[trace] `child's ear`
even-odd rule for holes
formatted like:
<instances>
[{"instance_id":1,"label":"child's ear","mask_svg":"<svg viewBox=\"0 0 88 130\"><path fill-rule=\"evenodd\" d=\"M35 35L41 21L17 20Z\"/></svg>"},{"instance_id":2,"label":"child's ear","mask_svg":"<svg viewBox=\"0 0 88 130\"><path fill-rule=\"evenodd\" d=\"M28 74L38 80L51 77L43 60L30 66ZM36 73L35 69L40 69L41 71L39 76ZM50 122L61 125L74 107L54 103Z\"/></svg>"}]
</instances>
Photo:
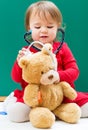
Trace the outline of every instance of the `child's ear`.
<instances>
[{"instance_id":1,"label":"child's ear","mask_svg":"<svg viewBox=\"0 0 88 130\"><path fill-rule=\"evenodd\" d=\"M26 27L26 31L29 31L30 29L29 25L27 23Z\"/></svg>"}]
</instances>

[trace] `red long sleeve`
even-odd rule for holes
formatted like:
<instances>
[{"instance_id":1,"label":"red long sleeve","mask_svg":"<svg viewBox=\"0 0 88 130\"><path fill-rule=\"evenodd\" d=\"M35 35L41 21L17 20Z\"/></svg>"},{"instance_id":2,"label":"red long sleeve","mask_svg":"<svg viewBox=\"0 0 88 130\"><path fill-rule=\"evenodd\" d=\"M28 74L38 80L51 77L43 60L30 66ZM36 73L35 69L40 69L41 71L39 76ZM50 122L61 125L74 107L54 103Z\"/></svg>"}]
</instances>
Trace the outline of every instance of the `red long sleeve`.
<instances>
[{"instance_id":1,"label":"red long sleeve","mask_svg":"<svg viewBox=\"0 0 88 130\"><path fill-rule=\"evenodd\" d=\"M23 89L27 86L28 82L27 84L22 78L22 70L19 66L16 60L15 62L12 69L11 74L12 80L15 82L19 83L21 86L23 90L25 90Z\"/></svg>"},{"instance_id":2,"label":"red long sleeve","mask_svg":"<svg viewBox=\"0 0 88 130\"><path fill-rule=\"evenodd\" d=\"M14 81L19 83L20 81L21 83L22 77L22 70L19 66L17 62L18 61L15 61L13 66L11 74L12 78Z\"/></svg>"},{"instance_id":3,"label":"red long sleeve","mask_svg":"<svg viewBox=\"0 0 88 130\"><path fill-rule=\"evenodd\" d=\"M60 77L60 81L66 81L71 84L72 87L74 87L74 81L78 78L79 74L79 70L75 59L71 51L67 45L68 44L64 43L61 49L57 54L56 57L57 57L58 67L58 72Z\"/></svg>"}]
</instances>

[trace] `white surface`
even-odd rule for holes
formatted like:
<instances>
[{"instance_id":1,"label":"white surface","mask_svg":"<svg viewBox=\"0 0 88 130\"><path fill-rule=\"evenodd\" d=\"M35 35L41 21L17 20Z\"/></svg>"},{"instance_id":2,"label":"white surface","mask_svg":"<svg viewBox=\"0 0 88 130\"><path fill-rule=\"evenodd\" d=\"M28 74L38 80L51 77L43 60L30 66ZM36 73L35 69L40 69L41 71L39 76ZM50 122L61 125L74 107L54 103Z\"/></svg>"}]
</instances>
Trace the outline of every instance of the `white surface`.
<instances>
[{"instance_id":1,"label":"white surface","mask_svg":"<svg viewBox=\"0 0 88 130\"><path fill-rule=\"evenodd\" d=\"M19 123L15 123L10 121L9 120L7 115L0 115L0 130L21 130L19 129L24 130L45 130L43 129L38 129L33 127L30 122ZM88 118L81 118L77 124L69 124L59 120L55 122L53 126L51 127L53 128L48 129L44 129L47 130L79 130L77 129L81 130L79 129L83 130L87 130L88 128ZM2 111L2 103L0 103L0 111Z\"/></svg>"}]
</instances>

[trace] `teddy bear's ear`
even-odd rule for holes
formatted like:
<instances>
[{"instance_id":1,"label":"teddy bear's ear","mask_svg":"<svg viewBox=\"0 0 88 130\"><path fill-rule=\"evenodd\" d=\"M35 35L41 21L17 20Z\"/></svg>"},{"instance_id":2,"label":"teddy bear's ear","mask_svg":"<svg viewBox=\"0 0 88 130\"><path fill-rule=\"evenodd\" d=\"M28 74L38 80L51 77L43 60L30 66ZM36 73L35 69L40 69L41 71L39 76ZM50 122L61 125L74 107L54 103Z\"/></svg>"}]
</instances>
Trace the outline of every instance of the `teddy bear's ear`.
<instances>
[{"instance_id":1,"label":"teddy bear's ear","mask_svg":"<svg viewBox=\"0 0 88 130\"><path fill-rule=\"evenodd\" d=\"M21 68L24 68L29 62L29 60L25 58L21 58L19 61L19 63L18 63Z\"/></svg>"},{"instance_id":2,"label":"teddy bear's ear","mask_svg":"<svg viewBox=\"0 0 88 130\"><path fill-rule=\"evenodd\" d=\"M50 53L51 51L52 53L52 45L49 43L48 43L44 45L42 49L42 52L45 54L49 55Z\"/></svg>"}]
</instances>

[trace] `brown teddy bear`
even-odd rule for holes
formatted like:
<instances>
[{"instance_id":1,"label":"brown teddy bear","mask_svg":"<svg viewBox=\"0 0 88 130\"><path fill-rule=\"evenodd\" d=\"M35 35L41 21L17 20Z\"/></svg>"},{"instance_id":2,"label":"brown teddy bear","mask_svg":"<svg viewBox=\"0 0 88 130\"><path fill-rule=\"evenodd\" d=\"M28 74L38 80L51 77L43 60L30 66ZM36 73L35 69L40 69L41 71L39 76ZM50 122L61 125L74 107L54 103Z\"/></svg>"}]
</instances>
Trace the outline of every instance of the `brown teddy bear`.
<instances>
[{"instance_id":1,"label":"brown teddy bear","mask_svg":"<svg viewBox=\"0 0 88 130\"><path fill-rule=\"evenodd\" d=\"M42 49L42 50L36 53L30 54L26 57L25 55L20 61L19 64L22 69L22 75L24 80L29 83L25 89L24 94L24 102L31 107L31 110L29 114L29 119L33 126L37 127L38 128L50 128L53 124L55 121L55 116L64 121L70 123L76 123L80 119L81 113L80 109L78 105L74 103L63 103L63 98L66 97L72 100L76 98L76 96L77 96L75 91L68 83L63 81L64 82L55 83L55 81L60 80L59 77L59 75L56 70L57 70L57 64L55 56L52 52L52 48L50 44L45 44Z\"/></svg>"}]
</instances>

